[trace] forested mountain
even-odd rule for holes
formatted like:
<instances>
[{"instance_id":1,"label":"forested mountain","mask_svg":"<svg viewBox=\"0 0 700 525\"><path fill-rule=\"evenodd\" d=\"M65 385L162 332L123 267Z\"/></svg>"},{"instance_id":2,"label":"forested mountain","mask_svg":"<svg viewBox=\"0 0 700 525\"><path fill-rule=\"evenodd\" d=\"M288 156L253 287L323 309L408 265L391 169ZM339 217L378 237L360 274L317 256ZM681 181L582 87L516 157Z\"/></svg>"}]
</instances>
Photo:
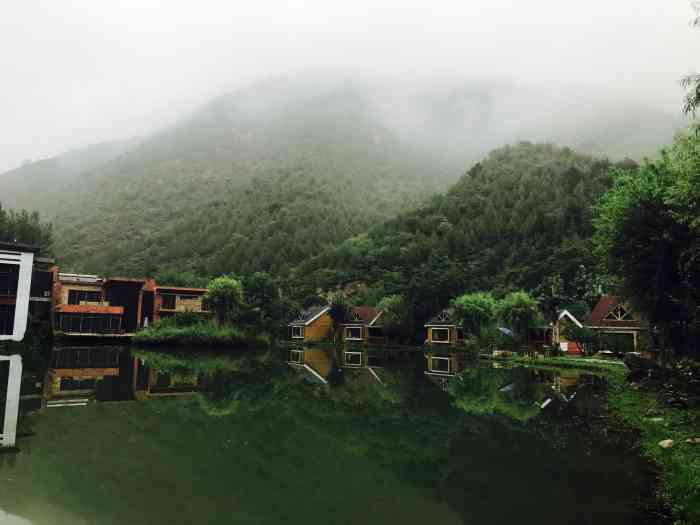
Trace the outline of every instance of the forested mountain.
<instances>
[{"instance_id":1,"label":"forested mountain","mask_svg":"<svg viewBox=\"0 0 700 525\"><path fill-rule=\"evenodd\" d=\"M244 274L263 269L285 276L290 268L420 204L433 193L446 190L459 173L494 147L524 137L568 143L621 159L625 150L636 156L668 141L677 121L651 109L622 105L611 112L596 102L584 112L585 100L579 97L575 111L559 98L489 82L442 80L409 88L398 82L318 78L312 75L301 78L275 78L216 99L177 125L137 142L103 145L26 166L0 176L0 201L4 206L37 209L54 224L55 251L65 269L112 274L152 274L172 270L187 270L210 276L232 272ZM615 132L621 115L631 115L650 126L630 126L625 134Z\"/></svg>"},{"instance_id":2,"label":"forested mountain","mask_svg":"<svg viewBox=\"0 0 700 525\"><path fill-rule=\"evenodd\" d=\"M61 195L65 187L75 185L91 171L111 161L137 143L135 140L100 143L92 145L51 158L29 163L23 166L0 175L0 204L7 207L16 208L47 209L51 207L52 196Z\"/></svg>"},{"instance_id":3,"label":"forested mountain","mask_svg":"<svg viewBox=\"0 0 700 525\"><path fill-rule=\"evenodd\" d=\"M611 162L576 153L569 149L546 144L521 143L495 150L474 166L444 195L433 197L429 203L374 228L306 261L295 269L293 280L299 296L313 294L317 288L331 289L338 283L362 281L368 284L370 298L395 293L407 293L421 315L427 315L446 305L451 298L463 291L492 290L496 292L519 288L534 289L556 274L570 288L580 277L582 264L588 271L595 266L591 243L593 228L591 222L592 206L612 182L609 172ZM617 164L622 167L636 165L631 160Z\"/></svg>"}]
</instances>

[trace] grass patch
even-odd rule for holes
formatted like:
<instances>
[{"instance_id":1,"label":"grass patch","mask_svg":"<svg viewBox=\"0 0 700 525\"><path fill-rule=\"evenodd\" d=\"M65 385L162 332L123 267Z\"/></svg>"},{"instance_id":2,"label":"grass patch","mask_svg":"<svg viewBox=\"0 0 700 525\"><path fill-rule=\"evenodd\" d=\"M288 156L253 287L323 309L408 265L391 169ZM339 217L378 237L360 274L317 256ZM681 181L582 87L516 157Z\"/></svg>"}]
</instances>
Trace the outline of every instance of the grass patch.
<instances>
[{"instance_id":1,"label":"grass patch","mask_svg":"<svg viewBox=\"0 0 700 525\"><path fill-rule=\"evenodd\" d=\"M654 460L662 469L663 497L671 506L675 519L677 525L688 525L700 523L700 444L685 443L686 439L700 437L700 408L681 409L665 406L658 401L656 393L633 389L626 382L622 373L610 374L610 384L608 397L611 408L626 424L641 430L640 445L644 455ZM671 439L675 442L673 448L665 449L659 446L659 441ZM654 420L662 417L662 421Z\"/></svg>"},{"instance_id":2,"label":"grass patch","mask_svg":"<svg viewBox=\"0 0 700 525\"><path fill-rule=\"evenodd\" d=\"M204 321L187 326L178 326L174 323L162 322L136 333L132 339L133 343L146 346L188 346L216 348L240 348L259 347L267 348L270 344L270 337L266 334L251 334L237 328L228 326L220 327L211 321Z\"/></svg>"}]
</instances>

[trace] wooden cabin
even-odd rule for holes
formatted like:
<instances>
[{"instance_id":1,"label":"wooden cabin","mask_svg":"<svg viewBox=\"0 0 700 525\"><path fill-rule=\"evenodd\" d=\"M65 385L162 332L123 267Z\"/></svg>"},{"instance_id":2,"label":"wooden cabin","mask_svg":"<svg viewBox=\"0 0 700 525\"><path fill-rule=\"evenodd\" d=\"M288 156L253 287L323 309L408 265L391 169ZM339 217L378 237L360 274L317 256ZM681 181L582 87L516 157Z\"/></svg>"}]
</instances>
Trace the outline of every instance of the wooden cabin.
<instances>
[{"instance_id":1,"label":"wooden cabin","mask_svg":"<svg viewBox=\"0 0 700 525\"><path fill-rule=\"evenodd\" d=\"M305 310L293 321L288 326L290 339L293 341L304 342L318 342L330 340L333 329L333 321L330 315L330 307L325 307L317 306Z\"/></svg>"},{"instance_id":2,"label":"wooden cabin","mask_svg":"<svg viewBox=\"0 0 700 525\"><path fill-rule=\"evenodd\" d=\"M427 330L426 344L449 345L464 344L464 332L455 316L454 310L450 308L442 310L432 318L424 325Z\"/></svg>"},{"instance_id":3,"label":"wooden cabin","mask_svg":"<svg viewBox=\"0 0 700 525\"><path fill-rule=\"evenodd\" d=\"M206 316L210 315L211 313L206 306L204 299L207 289L205 288L162 286L159 285L155 287L153 301L153 313L148 322L144 321L147 326L149 322L155 322L182 312L192 312Z\"/></svg>"},{"instance_id":4,"label":"wooden cabin","mask_svg":"<svg viewBox=\"0 0 700 525\"><path fill-rule=\"evenodd\" d=\"M630 349L636 351L639 349L640 337L641 333L648 332L648 325L629 303L616 296L610 295L603 295L592 311L585 325L588 328L604 334L615 334L625 336L630 338Z\"/></svg>"},{"instance_id":5,"label":"wooden cabin","mask_svg":"<svg viewBox=\"0 0 700 525\"><path fill-rule=\"evenodd\" d=\"M386 342L381 323L381 317L383 314L383 310L367 306L351 307L347 313L345 321L340 326L341 342L372 343L382 344Z\"/></svg>"},{"instance_id":6,"label":"wooden cabin","mask_svg":"<svg viewBox=\"0 0 700 525\"><path fill-rule=\"evenodd\" d=\"M560 347L563 352L569 355L581 355L583 351L579 343L573 341L569 341L567 337L567 332L570 327L575 326L582 328L583 324L572 314L567 310L563 310L559 315L553 326L552 335L552 343Z\"/></svg>"}]
</instances>

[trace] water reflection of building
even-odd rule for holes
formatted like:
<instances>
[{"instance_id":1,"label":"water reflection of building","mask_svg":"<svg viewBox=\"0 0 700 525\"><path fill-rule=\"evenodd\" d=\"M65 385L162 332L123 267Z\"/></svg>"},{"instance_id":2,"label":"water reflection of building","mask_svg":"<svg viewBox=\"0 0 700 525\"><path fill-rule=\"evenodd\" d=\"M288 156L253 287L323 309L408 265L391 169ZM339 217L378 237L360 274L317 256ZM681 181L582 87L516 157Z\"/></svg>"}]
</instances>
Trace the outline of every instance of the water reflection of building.
<instances>
[{"instance_id":1,"label":"water reflection of building","mask_svg":"<svg viewBox=\"0 0 700 525\"><path fill-rule=\"evenodd\" d=\"M328 384L328 379L334 369L335 361L334 349L318 347L303 347L290 349L287 363L293 368L307 375L312 381L324 384Z\"/></svg>"},{"instance_id":2,"label":"water reflection of building","mask_svg":"<svg viewBox=\"0 0 700 525\"><path fill-rule=\"evenodd\" d=\"M452 352L448 353L442 352L428 352L425 354L426 362L426 367L425 376L442 388L446 390L450 380L455 377L465 369L466 357L463 352Z\"/></svg>"},{"instance_id":3,"label":"water reflection of building","mask_svg":"<svg viewBox=\"0 0 700 525\"><path fill-rule=\"evenodd\" d=\"M132 387L134 398L138 400L143 400L154 397L188 395L203 390L208 385L208 378L206 374L191 370L182 369L177 371L160 369L150 366L142 358L134 357L133 365Z\"/></svg>"},{"instance_id":4,"label":"water reflection of building","mask_svg":"<svg viewBox=\"0 0 700 525\"><path fill-rule=\"evenodd\" d=\"M118 347L63 347L52 350L49 367L44 382L44 397L47 402L47 406L82 405L95 398L100 390L106 398L112 398L114 393L109 391L117 388L111 379L120 376L120 354L123 350Z\"/></svg>"}]
</instances>

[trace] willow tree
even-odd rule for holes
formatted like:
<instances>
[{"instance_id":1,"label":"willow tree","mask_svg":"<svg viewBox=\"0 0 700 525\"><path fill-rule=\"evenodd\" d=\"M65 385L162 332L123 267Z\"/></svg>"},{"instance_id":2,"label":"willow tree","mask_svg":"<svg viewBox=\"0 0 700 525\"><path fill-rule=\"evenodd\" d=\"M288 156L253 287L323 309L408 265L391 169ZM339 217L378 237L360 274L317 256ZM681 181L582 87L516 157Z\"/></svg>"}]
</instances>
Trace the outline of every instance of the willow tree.
<instances>
[{"instance_id":1,"label":"willow tree","mask_svg":"<svg viewBox=\"0 0 700 525\"><path fill-rule=\"evenodd\" d=\"M486 292L477 292L464 294L453 300L453 304L455 311L455 317L460 320L462 327L466 333L474 337L478 337L482 331L491 327L495 321L497 312L497 302L491 294Z\"/></svg>"},{"instance_id":2,"label":"willow tree","mask_svg":"<svg viewBox=\"0 0 700 525\"><path fill-rule=\"evenodd\" d=\"M529 344L529 332L541 319L541 314L539 308L538 301L532 297L526 292L521 290L509 293L500 301L498 306L499 316L502 320L509 324L520 340L525 344Z\"/></svg>"},{"instance_id":3,"label":"willow tree","mask_svg":"<svg viewBox=\"0 0 700 525\"><path fill-rule=\"evenodd\" d=\"M213 279L209 284L205 295L205 299L214 309L218 324L222 325L226 323L235 321L242 309L244 304L243 295L243 286L239 280L225 276Z\"/></svg>"}]
</instances>

